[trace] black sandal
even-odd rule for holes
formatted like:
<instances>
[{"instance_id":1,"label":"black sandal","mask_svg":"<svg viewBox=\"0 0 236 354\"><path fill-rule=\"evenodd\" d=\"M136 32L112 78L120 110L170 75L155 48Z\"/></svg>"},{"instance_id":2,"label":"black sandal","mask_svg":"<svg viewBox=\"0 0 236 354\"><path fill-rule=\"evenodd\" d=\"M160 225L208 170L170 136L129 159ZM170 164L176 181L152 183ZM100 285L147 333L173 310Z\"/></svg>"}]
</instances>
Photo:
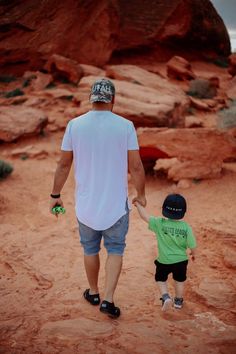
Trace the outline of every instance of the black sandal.
<instances>
[{"instance_id":1,"label":"black sandal","mask_svg":"<svg viewBox=\"0 0 236 354\"><path fill-rule=\"evenodd\" d=\"M120 309L114 305L115 304L104 300L101 304L100 309L101 312L108 314L109 317L114 318L118 318L120 315Z\"/></svg>"},{"instance_id":2,"label":"black sandal","mask_svg":"<svg viewBox=\"0 0 236 354\"><path fill-rule=\"evenodd\" d=\"M92 295L89 293L90 289L86 289L83 294L84 297L90 304L95 305L99 305L100 303L100 298L99 294L94 294Z\"/></svg>"}]
</instances>

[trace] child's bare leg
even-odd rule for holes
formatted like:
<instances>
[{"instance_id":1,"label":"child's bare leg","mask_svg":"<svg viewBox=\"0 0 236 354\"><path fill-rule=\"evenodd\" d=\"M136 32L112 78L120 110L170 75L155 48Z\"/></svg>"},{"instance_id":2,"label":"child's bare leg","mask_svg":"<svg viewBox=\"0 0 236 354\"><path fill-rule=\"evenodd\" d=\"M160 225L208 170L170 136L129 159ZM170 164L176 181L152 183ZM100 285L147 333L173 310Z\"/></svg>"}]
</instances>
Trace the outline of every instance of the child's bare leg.
<instances>
[{"instance_id":1,"label":"child's bare leg","mask_svg":"<svg viewBox=\"0 0 236 354\"><path fill-rule=\"evenodd\" d=\"M166 311L171 307L172 303L172 301L168 293L168 288L166 280L165 282L158 281L157 283L161 294L162 306L162 311Z\"/></svg>"},{"instance_id":2,"label":"child's bare leg","mask_svg":"<svg viewBox=\"0 0 236 354\"><path fill-rule=\"evenodd\" d=\"M178 298L183 298L184 288L184 282L181 282L175 281L175 296Z\"/></svg>"},{"instance_id":3,"label":"child's bare leg","mask_svg":"<svg viewBox=\"0 0 236 354\"><path fill-rule=\"evenodd\" d=\"M158 286L161 294L161 296L165 294L168 294L168 288L166 280L165 282L157 281Z\"/></svg>"},{"instance_id":4,"label":"child's bare leg","mask_svg":"<svg viewBox=\"0 0 236 354\"><path fill-rule=\"evenodd\" d=\"M184 286L184 282L181 282L175 281L175 293L174 304L174 308L179 309L181 309L183 306L183 300Z\"/></svg>"}]
</instances>

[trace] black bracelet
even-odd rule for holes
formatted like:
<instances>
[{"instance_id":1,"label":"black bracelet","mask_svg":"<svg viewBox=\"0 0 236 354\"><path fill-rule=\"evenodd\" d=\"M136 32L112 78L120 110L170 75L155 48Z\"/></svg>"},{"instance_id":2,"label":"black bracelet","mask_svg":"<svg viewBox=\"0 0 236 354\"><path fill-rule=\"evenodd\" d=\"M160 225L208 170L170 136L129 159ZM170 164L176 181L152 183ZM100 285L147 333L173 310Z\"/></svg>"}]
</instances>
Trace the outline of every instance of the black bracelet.
<instances>
[{"instance_id":1,"label":"black bracelet","mask_svg":"<svg viewBox=\"0 0 236 354\"><path fill-rule=\"evenodd\" d=\"M57 199L60 198L60 194L50 194L51 198Z\"/></svg>"}]
</instances>

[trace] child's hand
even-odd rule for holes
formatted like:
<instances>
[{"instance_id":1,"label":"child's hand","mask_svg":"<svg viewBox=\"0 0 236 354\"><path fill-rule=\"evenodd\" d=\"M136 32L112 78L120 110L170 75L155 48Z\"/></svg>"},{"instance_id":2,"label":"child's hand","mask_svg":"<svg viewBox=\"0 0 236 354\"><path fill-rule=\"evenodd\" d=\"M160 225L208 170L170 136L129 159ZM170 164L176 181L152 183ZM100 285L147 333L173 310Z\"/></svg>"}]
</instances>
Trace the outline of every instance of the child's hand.
<instances>
[{"instance_id":1,"label":"child's hand","mask_svg":"<svg viewBox=\"0 0 236 354\"><path fill-rule=\"evenodd\" d=\"M194 253L190 252L190 256L192 261L195 261L196 258Z\"/></svg>"},{"instance_id":2,"label":"child's hand","mask_svg":"<svg viewBox=\"0 0 236 354\"><path fill-rule=\"evenodd\" d=\"M145 207L143 207L139 201L135 200L133 200L133 203L137 209L138 212L140 216L144 221L148 223L149 221L149 216L146 211Z\"/></svg>"}]
</instances>

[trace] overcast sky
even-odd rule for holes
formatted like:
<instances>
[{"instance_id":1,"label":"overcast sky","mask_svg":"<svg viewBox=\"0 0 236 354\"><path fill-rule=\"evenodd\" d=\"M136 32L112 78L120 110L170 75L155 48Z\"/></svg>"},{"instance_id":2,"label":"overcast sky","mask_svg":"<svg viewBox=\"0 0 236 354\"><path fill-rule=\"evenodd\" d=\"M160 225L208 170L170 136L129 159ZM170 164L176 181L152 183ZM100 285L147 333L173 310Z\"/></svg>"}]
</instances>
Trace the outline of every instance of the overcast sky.
<instances>
[{"instance_id":1,"label":"overcast sky","mask_svg":"<svg viewBox=\"0 0 236 354\"><path fill-rule=\"evenodd\" d=\"M223 20L228 30L231 42L231 47L232 51L236 52L236 0L211 0L216 10Z\"/></svg>"},{"instance_id":2,"label":"overcast sky","mask_svg":"<svg viewBox=\"0 0 236 354\"><path fill-rule=\"evenodd\" d=\"M224 21L224 22L226 26L229 30L233 30L232 29L236 31L236 0L211 0L213 4L217 11Z\"/></svg>"}]
</instances>

